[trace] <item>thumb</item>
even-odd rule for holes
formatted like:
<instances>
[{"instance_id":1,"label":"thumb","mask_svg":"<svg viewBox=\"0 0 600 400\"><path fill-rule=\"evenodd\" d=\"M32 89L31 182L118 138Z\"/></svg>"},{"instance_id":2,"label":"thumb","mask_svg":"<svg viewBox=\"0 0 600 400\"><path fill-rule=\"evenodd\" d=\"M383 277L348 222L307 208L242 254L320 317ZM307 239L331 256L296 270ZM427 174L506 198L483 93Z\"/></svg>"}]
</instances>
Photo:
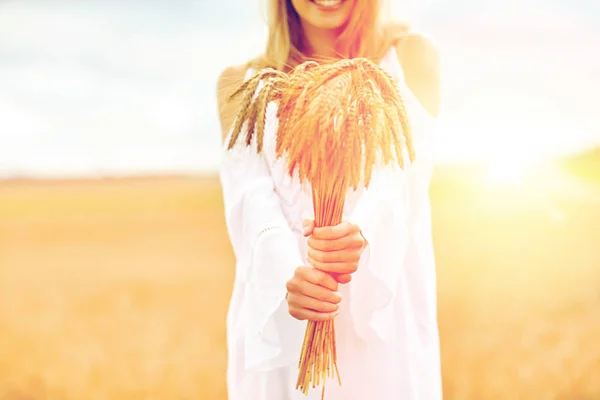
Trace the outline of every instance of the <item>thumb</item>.
<instances>
[{"instance_id":1,"label":"thumb","mask_svg":"<svg viewBox=\"0 0 600 400\"><path fill-rule=\"evenodd\" d=\"M312 235L314 227L314 220L310 219L304 219L302 223L302 232L305 237Z\"/></svg>"}]
</instances>

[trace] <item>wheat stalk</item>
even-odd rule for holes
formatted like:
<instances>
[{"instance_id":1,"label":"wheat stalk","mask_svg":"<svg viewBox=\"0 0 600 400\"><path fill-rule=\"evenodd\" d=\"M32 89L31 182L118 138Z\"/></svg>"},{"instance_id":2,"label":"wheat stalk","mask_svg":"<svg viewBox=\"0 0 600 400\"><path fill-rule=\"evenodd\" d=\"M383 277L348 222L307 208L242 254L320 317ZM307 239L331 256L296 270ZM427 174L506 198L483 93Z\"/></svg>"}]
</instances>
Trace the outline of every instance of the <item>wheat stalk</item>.
<instances>
[{"instance_id":1,"label":"wheat stalk","mask_svg":"<svg viewBox=\"0 0 600 400\"><path fill-rule=\"evenodd\" d=\"M272 101L278 102L277 117L279 122L276 137L276 157L287 157L287 171L293 177L297 172L300 183L309 182L311 186L316 227L338 225L342 220L345 197L350 188L356 190L360 185L369 186L374 168L380 162L385 165L396 164L403 168L405 149L411 162L415 157L406 107L392 76L370 60L359 58L322 65L312 61L301 64L287 74L273 69L266 69L254 75L234 92L231 99L242 95L241 107L227 148L233 148L246 125L245 145L250 145L256 136L257 152L262 152L267 105ZM322 384L322 398L327 378L336 378L341 386L337 362L334 320L323 322L308 321L298 366L299 372L296 387L306 394L311 386ZM260 81L264 85L259 89Z\"/></svg>"}]
</instances>

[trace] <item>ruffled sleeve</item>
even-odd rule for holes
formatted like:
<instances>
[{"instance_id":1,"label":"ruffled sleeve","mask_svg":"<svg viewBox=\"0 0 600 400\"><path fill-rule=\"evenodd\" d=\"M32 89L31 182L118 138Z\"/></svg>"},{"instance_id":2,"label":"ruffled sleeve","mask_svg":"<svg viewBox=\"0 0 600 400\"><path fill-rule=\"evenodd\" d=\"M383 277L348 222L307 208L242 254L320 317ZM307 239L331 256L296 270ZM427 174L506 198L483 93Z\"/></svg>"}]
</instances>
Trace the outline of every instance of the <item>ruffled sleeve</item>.
<instances>
[{"instance_id":1,"label":"ruffled sleeve","mask_svg":"<svg viewBox=\"0 0 600 400\"><path fill-rule=\"evenodd\" d=\"M255 142L251 147L240 145L229 151L224 150L220 172L228 232L237 261L237 279L243 283L245 288L243 310L246 330L244 340L246 370L253 372L269 370L297 362L305 325L288 314L286 300L286 283L293 275L295 268L303 264L298 241L290 228L283 214L266 159L263 154L257 154ZM266 129L273 129L273 119Z\"/></svg>"},{"instance_id":2,"label":"ruffled sleeve","mask_svg":"<svg viewBox=\"0 0 600 400\"><path fill-rule=\"evenodd\" d=\"M397 168L384 168L375 173L369 186L360 197L349 219L361 226L362 233L368 243L362 254L357 272L349 286L350 293L349 306L354 326L358 335L365 340L388 340L394 323L392 301L396 293L402 270L408 243L408 215L409 199L405 172Z\"/></svg>"}]
</instances>

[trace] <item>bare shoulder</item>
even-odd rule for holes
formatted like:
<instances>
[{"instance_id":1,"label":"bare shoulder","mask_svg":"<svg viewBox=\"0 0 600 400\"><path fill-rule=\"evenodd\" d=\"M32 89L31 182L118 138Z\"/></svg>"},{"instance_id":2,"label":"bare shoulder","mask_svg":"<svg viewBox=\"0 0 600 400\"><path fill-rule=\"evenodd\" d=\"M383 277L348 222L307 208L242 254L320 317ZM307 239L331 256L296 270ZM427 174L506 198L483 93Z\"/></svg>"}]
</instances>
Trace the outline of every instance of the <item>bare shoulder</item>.
<instances>
[{"instance_id":1,"label":"bare shoulder","mask_svg":"<svg viewBox=\"0 0 600 400\"><path fill-rule=\"evenodd\" d=\"M239 101L234 100L230 102L227 101L230 95L243 83L246 72L248 68L248 64L242 64L240 65L230 66L224 69L218 77L217 86L217 97L219 117L221 122L222 138L225 138L235 118L239 105Z\"/></svg>"},{"instance_id":2,"label":"bare shoulder","mask_svg":"<svg viewBox=\"0 0 600 400\"><path fill-rule=\"evenodd\" d=\"M403 41L398 42L401 52L409 56L401 59L403 65L415 64L419 67L424 68L428 71L433 72L439 71L440 58L437 46L434 40L429 36L422 33L414 32L409 32Z\"/></svg>"},{"instance_id":3,"label":"bare shoulder","mask_svg":"<svg viewBox=\"0 0 600 400\"><path fill-rule=\"evenodd\" d=\"M440 104L441 81L440 74L440 57L438 49L433 39L428 36L421 33L409 32L404 38L396 43L396 49L405 77L406 83L428 112L434 116L438 115Z\"/></svg>"}]
</instances>

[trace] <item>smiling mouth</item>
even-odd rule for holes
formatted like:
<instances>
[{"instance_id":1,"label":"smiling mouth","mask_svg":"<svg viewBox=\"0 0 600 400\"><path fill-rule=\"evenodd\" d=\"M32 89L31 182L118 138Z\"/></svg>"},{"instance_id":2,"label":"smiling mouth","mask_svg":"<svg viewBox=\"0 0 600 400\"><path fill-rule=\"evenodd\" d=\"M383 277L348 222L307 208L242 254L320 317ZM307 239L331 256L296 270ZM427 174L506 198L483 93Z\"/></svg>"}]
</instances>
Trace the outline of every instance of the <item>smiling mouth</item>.
<instances>
[{"instance_id":1,"label":"smiling mouth","mask_svg":"<svg viewBox=\"0 0 600 400\"><path fill-rule=\"evenodd\" d=\"M345 0L309 0L313 3L317 5L322 8L336 8L342 4Z\"/></svg>"}]
</instances>

